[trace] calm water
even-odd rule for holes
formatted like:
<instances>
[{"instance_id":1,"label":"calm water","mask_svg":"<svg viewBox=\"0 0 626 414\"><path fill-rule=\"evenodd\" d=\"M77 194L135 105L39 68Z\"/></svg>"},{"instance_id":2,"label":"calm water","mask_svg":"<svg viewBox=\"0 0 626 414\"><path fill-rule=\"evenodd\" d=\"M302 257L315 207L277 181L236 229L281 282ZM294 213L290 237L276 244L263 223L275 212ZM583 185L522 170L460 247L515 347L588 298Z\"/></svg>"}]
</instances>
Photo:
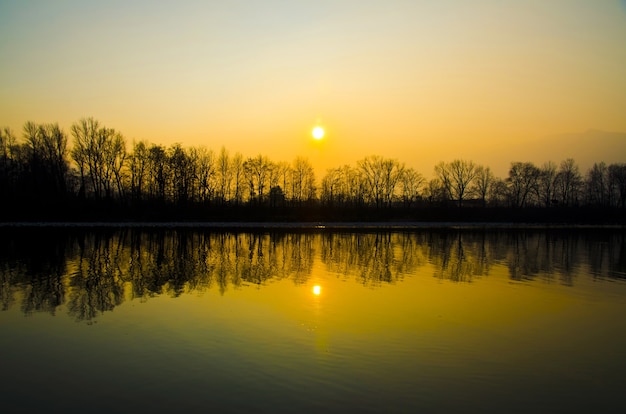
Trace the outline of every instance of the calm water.
<instances>
[{"instance_id":1,"label":"calm water","mask_svg":"<svg viewBox=\"0 0 626 414\"><path fill-rule=\"evenodd\" d=\"M268 231L255 234L165 229L5 229L0 229L0 374L0 411L5 412L273 412L519 412L626 412L626 233L622 230L468 230L389 232Z\"/></svg>"}]
</instances>

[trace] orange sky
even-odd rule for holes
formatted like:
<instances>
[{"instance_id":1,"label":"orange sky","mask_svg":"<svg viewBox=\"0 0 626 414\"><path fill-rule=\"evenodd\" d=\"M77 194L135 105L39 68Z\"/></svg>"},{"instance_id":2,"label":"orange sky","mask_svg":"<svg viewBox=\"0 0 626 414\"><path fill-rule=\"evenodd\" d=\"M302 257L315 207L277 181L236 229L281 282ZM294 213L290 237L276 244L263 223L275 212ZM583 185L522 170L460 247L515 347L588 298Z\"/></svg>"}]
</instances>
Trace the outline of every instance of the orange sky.
<instances>
[{"instance_id":1,"label":"orange sky","mask_svg":"<svg viewBox=\"0 0 626 414\"><path fill-rule=\"evenodd\" d=\"M373 153L399 159L428 176L437 162L463 158L490 166L502 177L511 161L528 160L538 163L573 156L586 169L592 148L595 161L626 162L626 2L614 0L492 1L288 1L284 0L211 2L195 1L32 1L22 2L0 1L0 124L20 133L24 121L57 122L67 131L80 117L91 116L122 132L130 142L141 139L163 144L204 145L216 151L222 146L250 157L261 152L276 161L289 161L300 155L310 158L320 176L327 168L353 162ZM328 133L322 142L313 142L310 133L314 125L322 124ZM557 142L574 142L584 132L588 138L577 145L553 145L548 137L569 133ZM590 130L612 133L611 139L597 138Z\"/></svg>"}]
</instances>

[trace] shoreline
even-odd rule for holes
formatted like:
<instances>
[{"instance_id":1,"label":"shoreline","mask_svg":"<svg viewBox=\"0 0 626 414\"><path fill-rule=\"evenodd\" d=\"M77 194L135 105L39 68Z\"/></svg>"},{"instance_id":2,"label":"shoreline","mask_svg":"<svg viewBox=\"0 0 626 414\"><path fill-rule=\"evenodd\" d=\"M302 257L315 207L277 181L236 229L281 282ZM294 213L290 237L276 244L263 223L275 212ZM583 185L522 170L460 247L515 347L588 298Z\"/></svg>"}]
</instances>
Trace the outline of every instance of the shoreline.
<instances>
[{"instance_id":1,"label":"shoreline","mask_svg":"<svg viewBox=\"0 0 626 414\"><path fill-rule=\"evenodd\" d=\"M225 230L317 230L321 231L330 230L390 230L394 231L428 229L467 229L482 230L503 229L507 230L526 229L626 229L626 225L620 224L553 223L488 222L456 222L452 221L432 222L401 222L367 222L361 221L349 222L258 222L193 222L181 221L159 222L102 222L98 221L88 222L42 222L0 222L0 229L15 228L135 228L152 229L150 228Z\"/></svg>"}]
</instances>

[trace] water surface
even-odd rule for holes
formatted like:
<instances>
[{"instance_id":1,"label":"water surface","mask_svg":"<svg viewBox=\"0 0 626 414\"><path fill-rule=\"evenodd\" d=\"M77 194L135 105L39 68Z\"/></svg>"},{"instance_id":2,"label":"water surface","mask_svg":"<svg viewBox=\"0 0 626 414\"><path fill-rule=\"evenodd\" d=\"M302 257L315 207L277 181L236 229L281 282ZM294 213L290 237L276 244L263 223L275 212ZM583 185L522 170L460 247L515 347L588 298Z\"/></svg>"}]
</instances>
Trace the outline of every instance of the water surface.
<instances>
[{"instance_id":1,"label":"water surface","mask_svg":"<svg viewBox=\"0 0 626 414\"><path fill-rule=\"evenodd\" d=\"M258 232L175 229L4 229L0 249L0 356L4 383L0 389L3 411L130 412L143 411L240 412L625 412L626 358L626 248L623 230L510 230L314 231L272 230Z\"/></svg>"}]
</instances>

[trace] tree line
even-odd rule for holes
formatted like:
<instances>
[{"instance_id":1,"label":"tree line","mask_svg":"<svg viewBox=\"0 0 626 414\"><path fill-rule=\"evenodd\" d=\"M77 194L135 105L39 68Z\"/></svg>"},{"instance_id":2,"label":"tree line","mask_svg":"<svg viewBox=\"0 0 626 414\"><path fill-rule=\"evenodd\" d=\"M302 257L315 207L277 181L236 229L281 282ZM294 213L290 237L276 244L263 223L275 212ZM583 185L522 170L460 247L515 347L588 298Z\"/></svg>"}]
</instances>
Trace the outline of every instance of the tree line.
<instances>
[{"instance_id":1,"label":"tree line","mask_svg":"<svg viewBox=\"0 0 626 414\"><path fill-rule=\"evenodd\" d=\"M556 164L550 160L539 167L531 162L512 162L507 177L496 177L489 167L461 159L435 164L433 179L426 180L422 174L398 160L375 155L366 157L355 164L331 168L318 180L309 159L297 156L292 162L274 161L264 154L246 158L239 152L232 154L224 147L216 152L205 147L184 147L177 143L168 147L143 141L135 141L129 146L126 139L119 131L105 126L93 118L84 118L71 125L69 136L57 123L49 124L25 123L20 138L8 128L0 130L0 194L13 217L42 211L74 207L78 210L101 207L103 212L115 208L122 211L169 209L179 211L205 211L245 207L276 210L294 208L401 210L420 208L480 207L517 208L591 207L623 210L626 206L626 163L607 164L598 161L584 174L572 158Z\"/></svg>"}]
</instances>

